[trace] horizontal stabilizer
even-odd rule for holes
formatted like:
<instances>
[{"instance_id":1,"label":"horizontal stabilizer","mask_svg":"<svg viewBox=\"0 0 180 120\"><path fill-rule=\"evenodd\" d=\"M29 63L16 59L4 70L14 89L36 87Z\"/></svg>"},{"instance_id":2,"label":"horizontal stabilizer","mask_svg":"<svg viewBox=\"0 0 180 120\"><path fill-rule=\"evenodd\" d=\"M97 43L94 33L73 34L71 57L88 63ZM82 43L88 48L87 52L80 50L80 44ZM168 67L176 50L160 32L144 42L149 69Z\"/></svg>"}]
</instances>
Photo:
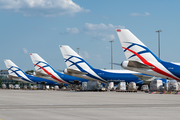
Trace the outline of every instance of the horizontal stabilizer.
<instances>
[{"instance_id":1,"label":"horizontal stabilizer","mask_svg":"<svg viewBox=\"0 0 180 120\"><path fill-rule=\"evenodd\" d=\"M83 75L87 74L87 73L76 70L72 69L65 69L67 70L66 73L71 74L79 74Z\"/></svg>"},{"instance_id":2,"label":"horizontal stabilizer","mask_svg":"<svg viewBox=\"0 0 180 120\"><path fill-rule=\"evenodd\" d=\"M119 63L112 63L113 65L117 65L121 66L121 64Z\"/></svg>"},{"instance_id":3,"label":"horizontal stabilizer","mask_svg":"<svg viewBox=\"0 0 180 120\"><path fill-rule=\"evenodd\" d=\"M39 77L51 77L51 75L45 74L41 72L35 71L35 73L36 75L34 76Z\"/></svg>"},{"instance_id":4,"label":"horizontal stabilizer","mask_svg":"<svg viewBox=\"0 0 180 120\"><path fill-rule=\"evenodd\" d=\"M12 76L14 75L8 75L8 78L12 80L22 80L22 77Z\"/></svg>"},{"instance_id":5,"label":"horizontal stabilizer","mask_svg":"<svg viewBox=\"0 0 180 120\"><path fill-rule=\"evenodd\" d=\"M137 61L129 61L128 63L128 67L142 68L148 69L152 69L154 67L146 65L141 63Z\"/></svg>"}]
</instances>

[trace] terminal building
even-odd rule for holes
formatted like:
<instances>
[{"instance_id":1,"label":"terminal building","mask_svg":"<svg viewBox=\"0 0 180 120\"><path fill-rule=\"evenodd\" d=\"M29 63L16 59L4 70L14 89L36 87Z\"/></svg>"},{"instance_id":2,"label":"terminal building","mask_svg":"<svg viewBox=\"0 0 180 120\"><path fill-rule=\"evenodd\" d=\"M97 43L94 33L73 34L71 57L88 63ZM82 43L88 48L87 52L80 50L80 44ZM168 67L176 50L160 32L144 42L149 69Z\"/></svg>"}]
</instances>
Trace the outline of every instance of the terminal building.
<instances>
[{"instance_id":1,"label":"terminal building","mask_svg":"<svg viewBox=\"0 0 180 120\"><path fill-rule=\"evenodd\" d=\"M12 80L8 78L8 70L0 70L0 87L2 87L2 84L5 84L7 87L8 88L10 84L15 85L15 84L19 84L19 85L22 89L24 85L25 85L29 86L30 85L19 81Z\"/></svg>"},{"instance_id":2,"label":"terminal building","mask_svg":"<svg viewBox=\"0 0 180 120\"><path fill-rule=\"evenodd\" d=\"M11 80L7 77L8 75L8 70L0 70L0 75L1 83L4 84L15 84L16 81L12 80Z\"/></svg>"}]
</instances>

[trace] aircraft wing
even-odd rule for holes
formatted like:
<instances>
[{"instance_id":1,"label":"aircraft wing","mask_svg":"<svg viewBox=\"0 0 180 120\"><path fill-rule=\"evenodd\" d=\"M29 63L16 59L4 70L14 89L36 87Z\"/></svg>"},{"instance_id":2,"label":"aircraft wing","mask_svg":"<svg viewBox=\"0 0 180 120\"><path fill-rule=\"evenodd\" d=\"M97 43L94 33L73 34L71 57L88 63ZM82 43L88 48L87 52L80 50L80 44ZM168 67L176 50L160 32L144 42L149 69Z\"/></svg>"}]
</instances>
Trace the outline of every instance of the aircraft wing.
<instances>
[{"instance_id":1,"label":"aircraft wing","mask_svg":"<svg viewBox=\"0 0 180 120\"><path fill-rule=\"evenodd\" d=\"M138 77L139 78L141 78L139 79L144 81L143 84L150 84L150 82L154 80L156 77L152 76L149 76L137 74L132 74Z\"/></svg>"}]
</instances>

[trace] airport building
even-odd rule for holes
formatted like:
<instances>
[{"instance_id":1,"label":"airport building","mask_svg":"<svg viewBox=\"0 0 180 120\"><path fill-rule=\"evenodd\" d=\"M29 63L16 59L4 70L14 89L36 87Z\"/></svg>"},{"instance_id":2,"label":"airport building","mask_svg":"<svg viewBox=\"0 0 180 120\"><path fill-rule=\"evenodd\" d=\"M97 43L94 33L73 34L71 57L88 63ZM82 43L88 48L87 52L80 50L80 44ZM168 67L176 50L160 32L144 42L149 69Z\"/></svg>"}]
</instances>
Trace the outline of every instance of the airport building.
<instances>
[{"instance_id":1,"label":"airport building","mask_svg":"<svg viewBox=\"0 0 180 120\"><path fill-rule=\"evenodd\" d=\"M4 84L15 84L16 81L12 80L11 80L7 77L8 73L8 70L0 70L0 75L1 83Z\"/></svg>"},{"instance_id":2,"label":"airport building","mask_svg":"<svg viewBox=\"0 0 180 120\"><path fill-rule=\"evenodd\" d=\"M0 70L0 85L1 83L0 87L3 85L1 84L6 84L6 85L8 89L9 84L16 85L14 84L19 84L21 88L22 87L25 85L28 85L22 82L20 82L13 80L12 80L7 77L8 75L8 70Z\"/></svg>"}]
</instances>

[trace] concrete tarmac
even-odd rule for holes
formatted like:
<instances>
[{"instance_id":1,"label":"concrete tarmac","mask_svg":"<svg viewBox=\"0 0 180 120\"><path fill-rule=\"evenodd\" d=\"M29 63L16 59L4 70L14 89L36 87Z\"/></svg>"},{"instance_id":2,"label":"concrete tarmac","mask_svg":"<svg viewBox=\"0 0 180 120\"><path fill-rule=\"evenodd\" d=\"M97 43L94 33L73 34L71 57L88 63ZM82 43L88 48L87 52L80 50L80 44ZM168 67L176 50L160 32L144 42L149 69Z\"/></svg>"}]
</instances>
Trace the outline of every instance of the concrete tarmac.
<instances>
[{"instance_id":1,"label":"concrete tarmac","mask_svg":"<svg viewBox=\"0 0 180 120\"><path fill-rule=\"evenodd\" d=\"M171 119L173 120L180 119L180 95L168 94L150 94L142 92L134 93L107 92L85 92L63 91L56 91L34 90L4 90L0 89L0 120L148 120L157 119L161 120L162 119L167 120Z\"/></svg>"}]
</instances>

